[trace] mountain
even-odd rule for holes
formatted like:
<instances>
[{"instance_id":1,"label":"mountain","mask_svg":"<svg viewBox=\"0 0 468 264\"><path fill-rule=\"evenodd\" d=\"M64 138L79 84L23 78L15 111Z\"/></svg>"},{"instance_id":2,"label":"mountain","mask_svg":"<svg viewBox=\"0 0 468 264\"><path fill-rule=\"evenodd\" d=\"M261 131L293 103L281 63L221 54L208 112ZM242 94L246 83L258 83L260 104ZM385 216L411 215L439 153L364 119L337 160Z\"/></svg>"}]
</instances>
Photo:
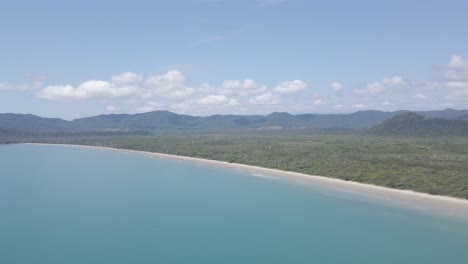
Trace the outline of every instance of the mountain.
<instances>
[{"instance_id":1,"label":"mountain","mask_svg":"<svg viewBox=\"0 0 468 264\"><path fill-rule=\"evenodd\" d=\"M30 114L12 114L8 113L6 114L0 114L0 128L4 129L8 129L21 131L25 131L35 133L45 133L61 131L62 132L70 132L79 129L79 125L73 122L67 121L61 119L55 118L44 118Z\"/></svg>"},{"instance_id":2,"label":"mountain","mask_svg":"<svg viewBox=\"0 0 468 264\"><path fill-rule=\"evenodd\" d=\"M427 118L416 113L408 112L406 113L402 113L385 121L381 124L374 127L369 130L369 133L374 135L391 136L421 136L425 137L444 136L468 136L468 121L462 120L454 120L443 118Z\"/></svg>"},{"instance_id":3,"label":"mountain","mask_svg":"<svg viewBox=\"0 0 468 264\"><path fill-rule=\"evenodd\" d=\"M459 119L464 116L465 118L468 117L468 110L456 110L448 108L443 110L423 111L415 111L415 113L422 115L425 117L434 118L458 119Z\"/></svg>"},{"instance_id":4,"label":"mountain","mask_svg":"<svg viewBox=\"0 0 468 264\"><path fill-rule=\"evenodd\" d=\"M228 130L282 128L291 129L330 130L343 129L347 130L352 129L364 130L378 125L386 120L408 111L385 112L372 110L368 110L347 114L304 114L294 115L284 112L276 112L269 115L215 115L203 117L176 114L168 111L156 111L138 114L117 114L101 115L68 121L56 118L44 118L29 114L0 114L0 128L33 133L44 133L98 131L140 131L163 130L217 131ZM446 110L435 111L415 112L423 117L436 118L444 118L454 120L468 120L468 110L462 110L444 109Z\"/></svg>"},{"instance_id":5,"label":"mountain","mask_svg":"<svg viewBox=\"0 0 468 264\"><path fill-rule=\"evenodd\" d=\"M154 111L146 113L130 115L126 114L121 114L117 115L113 114L109 115L101 115L92 117L77 119L73 121L76 124L82 129L89 130L141 130L164 129L180 129L192 126L197 117L195 117L184 115L180 115L167 111Z\"/></svg>"},{"instance_id":6,"label":"mountain","mask_svg":"<svg viewBox=\"0 0 468 264\"><path fill-rule=\"evenodd\" d=\"M175 114L167 111L156 111L141 114L129 115L124 114L120 115L103 115L92 117L77 119L73 121L83 129L92 130L126 130L181 129L190 130L223 129L254 129L275 127L280 128L321 129L337 128L358 129L365 129L376 125L399 113L393 112L369 111L361 111L350 114L310 114L294 115L284 112L276 112L266 116L256 115L215 115L203 117L199 117Z\"/></svg>"}]
</instances>

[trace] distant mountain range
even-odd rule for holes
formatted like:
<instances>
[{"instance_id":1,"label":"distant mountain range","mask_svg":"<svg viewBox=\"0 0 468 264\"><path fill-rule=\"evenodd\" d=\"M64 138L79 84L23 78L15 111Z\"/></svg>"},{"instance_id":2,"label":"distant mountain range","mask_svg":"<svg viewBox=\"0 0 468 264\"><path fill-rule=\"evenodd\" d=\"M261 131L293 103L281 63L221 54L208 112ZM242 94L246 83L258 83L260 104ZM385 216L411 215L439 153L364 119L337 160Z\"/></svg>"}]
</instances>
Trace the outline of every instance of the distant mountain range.
<instances>
[{"instance_id":1,"label":"distant mountain range","mask_svg":"<svg viewBox=\"0 0 468 264\"><path fill-rule=\"evenodd\" d=\"M371 110L357 112L349 114L305 114L293 115L283 112L276 112L266 116L258 115L215 115L203 117L176 114L168 111L157 111L139 114L112 114L95 116L68 121L56 118L44 118L29 114L0 114L0 134L21 132L26 133L47 133L70 132L99 131L141 131L166 130L211 131L249 129L314 129L318 130L337 129L356 129L363 130L373 128L369 130L374 134L391 134L397 132L417 130L412 128L402 129L408 125L417 126L423 125L427 129L435 127L439 124L455 128L463 127L468 117L468 110L460 110L446 109L437 111L419 111L411 114L407 111L386 112Z\"/></svg>"}]
</instances>

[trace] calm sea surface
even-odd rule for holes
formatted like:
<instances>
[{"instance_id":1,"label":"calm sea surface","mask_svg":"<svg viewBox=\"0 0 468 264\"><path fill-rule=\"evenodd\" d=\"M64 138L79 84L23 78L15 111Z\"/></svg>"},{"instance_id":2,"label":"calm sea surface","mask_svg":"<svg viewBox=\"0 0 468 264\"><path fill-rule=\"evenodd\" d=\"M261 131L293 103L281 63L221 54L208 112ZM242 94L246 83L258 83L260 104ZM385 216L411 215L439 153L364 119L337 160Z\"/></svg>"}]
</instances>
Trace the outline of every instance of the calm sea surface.
<instances>
[{"instance_id":1,"label":"calm sea surface","mask_svg":"<svg viewBox=\"0 0 468 264\"><path fill-rule=\"evenodd\" d=\"M468 221L433 215L354 198L349 194L283 180L255 176L248 173L171 160L161 159L112 151L55 146L7 145L0 147L0 264L43 264L198 263L424 263L468 263Z\"/></svg>"}]
</instances>

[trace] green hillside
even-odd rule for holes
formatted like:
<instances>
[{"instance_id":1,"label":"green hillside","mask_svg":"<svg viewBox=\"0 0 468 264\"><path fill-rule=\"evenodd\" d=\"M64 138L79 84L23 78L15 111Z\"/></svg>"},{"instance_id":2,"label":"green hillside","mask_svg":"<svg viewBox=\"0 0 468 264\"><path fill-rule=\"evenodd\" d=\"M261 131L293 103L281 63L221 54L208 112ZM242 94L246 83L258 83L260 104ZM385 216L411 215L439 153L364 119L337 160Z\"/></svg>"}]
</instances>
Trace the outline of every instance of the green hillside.
<instances>
[{"instance_id":1,"label":"green hillside","mask_svg":"<svg viewBox=\"0 0 468 264\"><path fill-rule=\"evenodd\" d=\"M369 130L369 133L374 135L391 136L435 137L448 136L468 136L468 121L462 120L453 120L441 118L427 118L418 114L409 112L407 113L403 113L385 121L381 124Z\"/></svg>"}]
</instances>

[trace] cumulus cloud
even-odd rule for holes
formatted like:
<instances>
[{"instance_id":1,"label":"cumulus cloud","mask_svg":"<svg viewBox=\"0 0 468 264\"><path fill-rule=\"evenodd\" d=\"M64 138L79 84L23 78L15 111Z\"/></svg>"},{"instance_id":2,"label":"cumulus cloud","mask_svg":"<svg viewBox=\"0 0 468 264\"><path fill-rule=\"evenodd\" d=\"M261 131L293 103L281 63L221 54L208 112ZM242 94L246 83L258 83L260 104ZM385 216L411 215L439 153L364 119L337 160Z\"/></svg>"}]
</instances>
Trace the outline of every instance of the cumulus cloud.
<instances>
[{"instance_id":1,"label":"cumulus cloud","mask_svg":"<svg viewBox=\"0 0 468 264\"><path fill-rule=\"evenodd\" d=\"M292 81L285 81L277 85L274 89L277 92L283 94L292 94L297 93L303 91L307 88L307 84L304 82L300 80L294 80Z\"/></svg>"},{"instance_id":2,"label":"cumulus cloud","mask_svg":"<svg viewBox=\"0 0 468 264\"><path fill-rule=\"evenodd\" d=\"M451 80L468 80L468 60L464 60L462 56L456 55L452 55L448 64L447 65L446 77Z\"/></svg>"},{"instance_id":3,"label":"cumulus cloud","mask_svg":"<svg viewBox=\"0 0 468 264\"><path fill-rule=\"evenodd\" d=\"M186 85L184 75L179 71L171 70L164 74L152 76L144 79L143 75L127 72L112 77L110 82L99 80L92 80L84 82L75 88L71 85L54 85L48 86L42 89L37 93L37 97L42 99L59 101L97 99L110 99L134 96L138 94L141 98L164 97L172 99L185 99L194 93L195 89Z\"/></svg>"},{"instance_id":4,"label":"cumulus cloud","mask_svg":"<svg viewBox=\"0 0 468 264\"><path fill-rule=\"evenodd\" d=\"M167 73L159 75L149 77L146 81L146 84L150 87L154 88L155 90L162 91L167 91L172 89L178 86L183 84L185 82L185 78L183 74L179 71L175 70L171 70L167 72Z\"/></svg>"},{"instance_id":5,"label":"cumulus cloud","mask_svg":"<svg viewBox=\"0 0 468 264\"><path fill-rule=\"evenodd\" d=\"M406 85L406 81L400 76L392 76L394 77L389 77L385 78L382 80L382 84L386 86L402 86Z\"/></svg>"},{"instance_id":6,"label":"cumulus cloud","mask_svg":"<svg viewBox=\"0 0 468 264\"><path fill-rule=\"evenodd\" d=\"M246 79L242 81L240 80L230 80L224 81L221 85L221 93L228 94L246 95L253 94L257 94L265 92L267 89L266 85L258 83L255 81L251 79Z\"/></svg>"},{"instance_id":7,"label":"cumulus cloud","mask_svg":"<svg viewBox=\"0 0 468 264\"><path fill-rule=\"evenodd\" d=\"M400 76L394 76L392 77L385 77L382 81L378 82L374 82L367 85L365 89L358 89L354 90L355 94L360 95L372 95L379 94L385 91L387 87L404 86L407 84L405 80Z\"/></svg>"},{"instance_id":8,"label":"cumulus cloud","mask_svg":"<svg viewBox=\"0 0 468 264\"><path fill-rule=\"evenodd\" d=\"M414 98L419 99L427 99L428 97L422 93L416 93L414 96Z\"/></svg>"},{"instance_id":9,"label":"cumulus cloud","mask_svg":"<svg viewBox=\"0 0 468 264\"><path fill-rule=\"evenodd\" d=\"M112 83L122 85L128 85L137 84L143 81L143 77L141 74L137 74L130 72L124 72L124 73L112 77Z\"/></svg>"},{"instance_id":10,"label":"cumulus cloud","mask_svg":"<svg viewBox=\"0 0 468 264\"><path fill-rule=\"evenodd\" d=\"M149 77L145 82L145 87L149 89L149 91L146 97L156 96L160 96L165 97L172 99L183 99L188 97L195 92L195 88L189 87L185 84L185 78L183 74L179 71L175 70L171 70L164 74Z\"/></svg>"},{"instance_id":11,"label":"cumulus cloud","mask_svg":"<svg viewBox=\"0 0 468 264\"><path fill-rule=\"evenodd\" d=\"M468 88L468 82L454 81L450 81L446 83L446 86L449 88L455 88L459 89Z\"/></svg>"},{"instance_id":12,"label":"cumulus cloud","mask_svg":"<svg viewBox=\"0 0 468 264\"><path fill-rule=\"evenodd\" d=\"M468 88L464 89L460 89L452 91L450 91L446 98L450 100L468 100Z\"/></svg>"},{"instance_id":13,"label":"cumulus cloud","mask_svg":"<svg viewBox=\"0 0 468 264\"><path fill-rule=\"evenodd\" d=\"M145 106L138 107L136 110L137 113L142 113L154 111L163 109L163 105L154 101L147 101Z\"/></svg>"},{"instance_id":14,"label":"cumulus cloud","mask_svg":"<svg viewBox=\"0 0 468 264\"><path fill-rule=\"evenodd\" d=\"M332 106L334 107L332 108L340 109L345 107L345 105L341 104L336 104Z\"/></svg>"},{"instance_id":15,"label":"cumulus cloud","mask_svg":"<svg viewBox=\"0 0 468 264\"><path fill-rule=\"evenodd\" d=\"M240 105L239 101L236 99L231 99L233 98L229 99L228 104L230 106L235 106Z\"/></svg>"},{"instance_id":16,"label":"cumulus cloud","mask_svg":"<svg viewBox=\"0 0 468 264\"><path fill-rule=\"evenodd\" d=\"M59 101L74 100L97 99L110 99L129 96L136 92L137 88L132 86L119 86L105 81L97 80L92 80L84 82L75 88L70 85L60 85L48 86L44 88L37 93L37 96L42 99L52 100Z\"/></svg>"},{"instance_id":17,"label":"cumulus cloud","mask_svg":"<svg viewBox=\"0 0 468 264\"><path fill-rule=\"evenodd\" d=\"M319 99L313 101L313 105L326 105L326 104L323 100Z\"/></svg>"},{"instance_id":18,"label":"cumulus cloud","mask_svg":"<svg viewBox=\"0 0 468 264\"><path fill-rule=\"evenodd\" d=\"M108 80L91 80L85 81L80 84L65 84L42 86L39 82L33 85L28 83L15 85L7 83L0 83L0 90L29 90L36 86L37 91L31 90L40 99L60 101L80 101L91 100L105 105L108 112L122 111L145 112L163 109L191 114L231 113L242 111L248 108L249 113L262 113L268 109L301 112L313 111L317 109L334 111L343 110L380 108L389 110L399 106L407 108L415 108L422 107L429 102L435 106L439 106L443 103L451 103L460 108L464 107L468 101L468 78L463 77L468 70L468 61L457 55L453 55L442 72L446 74L445 78L415 81L403 78L397 75L381 79L354 90L354 95L344 99L341 94L345 87L339 82L329 82L328 92L331 96L323 96L321 90L317 90L317 96L312 93L308 96L291 96L305 91L309 86L302 80L292 80L280 82L275 86L270 87L260 81L248 78L244 79L230 79L217 84L205 83L198 85L189 84L183 73L177 70L170 70L161 74L146 76L132 72L126 72L113 76Z\"/></svg>"},{"instance_id":19,"label":"cumulus cloud","mask_svg":"<svg viewBox=\"0 0 468 264\"><path fill-rule=\"evenodd\" d=\"M177 89L175 89L166 93L162 93L159 95L172 99L183 99L187 98L195 92L195 89L191 87L181 87Z\"/></svg>"},{"instance_id":20,"label":"cumulus cloud","mask_svg":"<svg viewBox=\"0 0 468 264\"><path fill-rule=\"evenodd\" d=\"M366 107L365 105L361 104L357 104L353 105L353 108L360 109L362 109Z\"/></svg>"},{"instance_id":21,"label":"cumulus cloud","mask_svg":"<svg viewBox=\"0 0 468 264\"><path fill-rule=\"evenodd\" d=\"M268 93L265 93L249 99L249 101L251 104L260 105L271 105L276 104L280 101L279 100L275 98L271 92L266 92Z\"/></svg>"},{"instance_id":22,"label":"cumulus cloud","mask_svg":"<svg viewBox=\"0 0 468 264\"><path fill-rule=\"evenodd\" d=\"M136 110L137 113L142 113L151 112L156 110L158 109L152 106L141 106L143 107L138 107Z\"/></svg>"},{"instance_id":23,"label":"cumulus cloud","mask_svg":"<svg viewBox=\"0 0 468 264\"><path fill-rule=\"evenodd\" d=\"M332 90L335 94L336 95L341 95L343 89L343 85L341 83L337 82L334 82L330 84L330 86Z\"/></svg>"},{"instance_id":24,"label":"cumulus cloud","mask_svg":"<svg viewBox=\"0 0 468 264\"><path fill-rule=\"evenodd\" d=\"M224 95L209 95L207 96L202 98L198 100L198 103L204 105L222 104L226 103L229 99Z\"/></svg>"},{"instance_id":25,"label":"cumulus cloud","mask_svg":"<svg viewBox=\"0 0 468 264\"><path fill-rule=\"evenodd\" d=\"M186 112L187 111L191 109L193 104L192 103L191 101L186 101L184 102L171 104L169 105L169 109L176 111Z\"/></svg>"},{"instance_id":26,"label":"cumulus cloud","mask_svg":"<svg viewBox=\"0 0 468 264\"><path fill-rule=\"evenodd\" d=\"M118 107L117 107L113 105L110 105L106 107L106 111L110 112L114 112L118 110Z\"/></svg>"}]
</instances>

